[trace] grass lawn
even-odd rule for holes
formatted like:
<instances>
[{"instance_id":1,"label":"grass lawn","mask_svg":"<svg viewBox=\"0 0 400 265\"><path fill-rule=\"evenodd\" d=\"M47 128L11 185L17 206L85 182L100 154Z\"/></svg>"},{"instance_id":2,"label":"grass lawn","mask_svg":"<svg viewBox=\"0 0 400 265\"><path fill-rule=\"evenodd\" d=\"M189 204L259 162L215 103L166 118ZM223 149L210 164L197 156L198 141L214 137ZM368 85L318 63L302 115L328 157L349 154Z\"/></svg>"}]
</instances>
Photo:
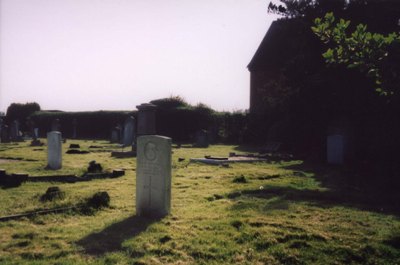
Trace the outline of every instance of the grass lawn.
<instances>
[{"instance_id":1,"label":"grass lawn","mask_svg":"<svg viewBox=\"0 0 400 265\"><path fill-rule=\"evenodd\" d=\"M112 205L89 216L72 211L63 213L43 215L0 223L0 264L333 264L400 264L400 246L399 195L382 189L379 185L358 185L362 180L355 181L341 169L315 165L308 165L298 160L247 164L241 163L233 164L228 167L189 163L190 157L227 156L229 152L240 152L239 146L216 145L206 148L190 148L186 146L173 150L172 179L172 214L160 220L152 220L135 216L135 180L136 158L111 158L110 151L119 148L105 141L69 140L63 147L63 169L55 171L46 170L46 147L30 147L28 142L15 144L0 144L0 167L10 173L28 173L32 176L83 174L91 160L96 160L106 170L122 168L126 173L124 177L109 179L98 179L86 182L68 183L44 182L26 182L18 187L4 187L0 189L0 216L4 216L34 210L76 205L99 191L108 191ZM41 202L40 198L50 186L59 186L65 193L65 198L49 202ZM65 154L70 143L80 144L82 150L90 150L90 154ZM94 145L101 148L89 148Z\"/></svg>"}]
</instances>

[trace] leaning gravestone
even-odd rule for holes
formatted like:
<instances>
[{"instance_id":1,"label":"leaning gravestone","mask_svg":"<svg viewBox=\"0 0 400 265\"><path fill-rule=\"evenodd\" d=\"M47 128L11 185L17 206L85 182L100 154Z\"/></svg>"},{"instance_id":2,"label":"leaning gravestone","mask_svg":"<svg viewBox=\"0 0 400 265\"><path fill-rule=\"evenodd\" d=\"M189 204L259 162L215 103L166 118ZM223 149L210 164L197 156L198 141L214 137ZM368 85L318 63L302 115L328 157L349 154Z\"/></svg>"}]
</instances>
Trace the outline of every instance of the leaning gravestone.
<instances>
[{"instance_id":1,"label":"leaning gravestone","mask_svg":"<svg viewBox=\"0 0 400 265\"><path fill-rule=\"evenodd\" d=\"M47 140L48 164L48 168L51 169L55 169L53 170L60 169L62 166L62 140L61 133L56 131L52 131L52 132L47 133Z\"/></svg>"},{"instance_id":2,"label":"leaning gravestone","mask_svg":"<svg viewBox=\"0 0 400 265\"><path fill-rule=\"evenodd\" d=\"M137 142L137 169L136 192L136 212L138 216L162 217L170 213L171 203L171 138L153 135L139 136Z\"/></svg>"},{"instance_id":3,"label":"leaning gravestone","mask_svg":"<svg viewBox=\"0 0 400 265\"><path fill-rule=\"evenodd\" d=\"M130 146L134 143L135 133L135 121L134 117L130 116L125 121L124 126L123 141L123 145L126 146Z\"/></svg>"}]
</instances>

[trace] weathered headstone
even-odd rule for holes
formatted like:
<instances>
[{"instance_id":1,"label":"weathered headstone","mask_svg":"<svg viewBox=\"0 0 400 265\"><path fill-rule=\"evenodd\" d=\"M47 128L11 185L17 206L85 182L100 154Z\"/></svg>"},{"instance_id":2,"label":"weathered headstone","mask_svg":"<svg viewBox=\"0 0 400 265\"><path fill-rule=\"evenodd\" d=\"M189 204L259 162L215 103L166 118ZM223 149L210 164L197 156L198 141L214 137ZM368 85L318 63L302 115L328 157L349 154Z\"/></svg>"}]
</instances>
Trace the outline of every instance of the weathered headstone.
<instances>
[{"instance_id":1,"label":"weathered headstone","mask_svg":"<svg viewBox=\"0 0 400 265\"><path fill-rule=\"evenodd\" d=\"M61 132L61 126L60 121L59 119L55 119L55 121L54 119L51 125L51 131L54 131L52 132L56 131Z\"/></svg>"},{"instance_id":2,"label":"weathered headstone","mask_svg":"<svg viewBox=\"0 0 400 265\"><path fill-rule=\"evenodd\" d=\"M137 140L137 164L136 195L136 214L139 216L162 217L170 213L171 203L171 138L153 135L149 135L145 136L139 136Z\"/></svg>"},{"instance_id":3,"label":"weathered headstone","mask_svg":"<svg viewBox=\"0 0 400 265\"><path fill-rule=\"evenodd\" d=\"M73 126L72 131L72 138L75 139L77 138L77 120L75 117L72 121L72 128Z\"/></svg>"},{"instance_id":4,"label":"weathered headstone","mask_svg":"<svg viewBox=\"0 0 400 265\"><path fill-rule=\"evenodd\" d=\"M130 116L125 121L124 126L123 141L123 145L126 146L132 146L133 142L134 144L135 136L135 121L134 117Z\"/></svg>"},{"instance_id":5,"label":"weathered headstone","mask_svg":"<svg viewBox=\"0 0 400 265\"><path fill-rule=\"evenodd\" d=\"M156 133L156 105L154 105L149 103L145 103L138 106L136 106L138 110L138 122L137 135L155 135Z\"/></svg>"},{"instance_id":6,"label":"weathered headstone","mask_svg":"<svg viewBox=\"0 0 400 265\"><path fill-rule=\"evenodd\" d=\"M53 170L60 169L62 166L62 140L61 133L56 131L52 131L52 132L47 133L47 142L48 162L48 168L51 169L55 169Z\"/></svg>"},{"instance_id":7,"label":"weathered headstone","mask_svg":"<svg viewBox=\"0 0 400 265\"><path fill-rule=\"evenodd\" d=\"M209 145L208 132L205 130L199 130L196 134L196 138L195 147L208 147Z\"/></svg>"}]
</instances>

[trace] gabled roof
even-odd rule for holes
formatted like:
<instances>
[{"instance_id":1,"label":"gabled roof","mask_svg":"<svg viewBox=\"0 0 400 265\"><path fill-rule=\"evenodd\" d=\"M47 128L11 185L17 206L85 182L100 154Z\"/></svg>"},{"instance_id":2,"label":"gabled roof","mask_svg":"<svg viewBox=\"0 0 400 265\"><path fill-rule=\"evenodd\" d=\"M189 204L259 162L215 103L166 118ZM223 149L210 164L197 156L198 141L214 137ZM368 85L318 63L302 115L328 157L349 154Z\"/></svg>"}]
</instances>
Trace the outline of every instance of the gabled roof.
<instances>
[{"instance_id":1,"label":"gabled roof","mask_svg":"<svg viewBox=\"0 0 400 265\"><path fill-rule=\"evenodd\" d=\"M281 19L273 22L259 46L248 66L249 71L259 70L271 67L279 67L292 58L299 54L304 54L305 50L311 51L311 50L316 48L312 46L314 45L320 46L321 44L313 34L309 25L299 19Z\"/></svg>"}]
</instances>

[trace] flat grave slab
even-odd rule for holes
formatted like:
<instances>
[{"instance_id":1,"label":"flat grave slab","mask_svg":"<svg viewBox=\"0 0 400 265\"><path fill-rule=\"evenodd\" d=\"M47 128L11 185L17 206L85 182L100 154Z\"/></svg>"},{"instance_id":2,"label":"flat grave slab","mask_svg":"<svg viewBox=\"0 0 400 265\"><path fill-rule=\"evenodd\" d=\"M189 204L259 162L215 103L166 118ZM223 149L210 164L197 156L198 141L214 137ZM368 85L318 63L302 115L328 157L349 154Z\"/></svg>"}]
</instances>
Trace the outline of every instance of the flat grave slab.
<instances>
[{"instance_id":1,"label":"flat grave slab","mask_svg":"<svg viewBox=\"0 0 400 265\"><path fill-rule=\"evenodd\" d=\"M218 165L230 163L244 163L263 162L268 162L268 160L263 158L251 157L241 157L237 156L239 157L229 157L225 159L217 158L192 158L191 157L190 162L198 162L207 164Z\"/></svg>"}]
</instances>

